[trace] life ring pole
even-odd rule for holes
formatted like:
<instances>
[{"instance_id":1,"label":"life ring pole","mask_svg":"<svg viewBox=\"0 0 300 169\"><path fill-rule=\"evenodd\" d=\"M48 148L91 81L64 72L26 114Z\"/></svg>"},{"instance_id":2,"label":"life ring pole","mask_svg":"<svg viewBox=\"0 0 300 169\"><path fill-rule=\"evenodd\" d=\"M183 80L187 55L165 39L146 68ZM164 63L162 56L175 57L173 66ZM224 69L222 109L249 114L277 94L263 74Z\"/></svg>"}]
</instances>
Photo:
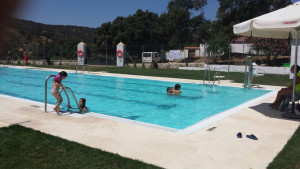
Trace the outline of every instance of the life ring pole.
<instances>
[{"instance_id":1,"label":"life ring pole","mask_svg":"<svg viewBox=\"0 0 300 169\"><path fill-rule=\"evenodd\" d=\"M122 58L123 55L123 51L122 50L118 50L116 53L119 58Z\"/></svg>"}]
</instances>

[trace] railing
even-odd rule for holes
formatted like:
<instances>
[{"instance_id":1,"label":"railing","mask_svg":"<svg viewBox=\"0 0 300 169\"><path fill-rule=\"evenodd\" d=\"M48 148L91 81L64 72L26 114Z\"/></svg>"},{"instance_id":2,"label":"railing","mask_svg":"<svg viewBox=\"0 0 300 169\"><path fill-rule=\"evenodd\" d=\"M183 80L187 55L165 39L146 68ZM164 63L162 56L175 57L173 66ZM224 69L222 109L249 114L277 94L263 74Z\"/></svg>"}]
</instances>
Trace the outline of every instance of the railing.
<instances>
[{"instance_id":1,"label":"railing","mask_svg":"<svg viewBox=\"0 0 300 169\"><path fill-rule=\"evenodd\" d=\"M82 65L83 66L82 69L81 74L84 73L85 69L85 66L88 68L88 72L89 72L89 68L87 64L83 64L85 65ZM76 70L76 75L77 73L79 66L77 63Z\"/></svg>"},{"instance_id":2,"label":"railing","mask_svg":"<svg viewBox=\"0 0 300 169\"><path fill-rule=\"evenodd\" d=\"M208 72L208 79L210 84L210 68L208 65L205 70L204 76L203 79L203 84L205 84L205 80L207 72Z\"/></svg>"},{"instance_id":3,"label":"railing","mask_svg":"<svg viewBox=\"0 0 300 169\"><path fill-rule=\"evenodd\" d=\"M220 70L219 69L215 69L215 74L214 78L213 85L214 86L216 79L217 77L218 79L218 83L220 83Z\"/></svg>"},{"instance_id":4,"label":"railing","mask_svg":"<svg viewBox=\"0 0 300 169\"><path fill-rule=\"evenodd\" d=\"M6 63L8 68L10 66L8 65L15 66L14 59L15 57L17 61L20 61L20 57L19 56L15 51L13 48L9 54L8 52L8 56L7 54L5 62L4 65L5 68Z\"/></svg>"},{"instance_id":5,"label":"railing","mask_svg":"<svg viewBox=\"0 0 300 169\"><path fill-rule=\"evenodd\" d=\"M67 90L69 90L72 95L74 100L75 100L77 107L81 113L81 110L78 102L73 92L69 87L65 87L65 90L61 89L60 92L60 94L63 90L67 98L68 102L68 107L67 111L69 111L69 108L73 108L70 106L70 100L68 95L66 91Z\"/></svg>"},{"instance_id":6,"label":"railing","mask_svg":"<svg viewBox=\"0 0 300 169\"><path fill-rule=\"evenodd\" d=\"M49 78L52 77L56 76L54 75L50 75L50 76L49 75L45 81L45 112L47 112L47 83Z\"/></svg>"},{"instance_id":7,"label":"railing","mask_svg":"<svg viewBox=\"0 0 300 169\"><path fill-rule=\"evenodd\" d=\"M244 88L251 88L252 71L252 58L251 56L247 56L245 62L245 68L244 83Z\"/></svg>"},{"instance_id":8,"label":"railing","mask_svg":"<svg viewBox=\"0 0 300 169\"><path fill-rule=\"evenodd\" d=\"M45 112L47 112L47 83L49 79L50 78L56 76L54 75L50 75L50 77L49 75L45 81ZM81 110L77 100L73 92L69 87L65 87L65 89L69 90L73 97L77 105L80 112L81 112ZM68 95L65 90L61 89L60 92L61 94L62 90L63 90L66 95L66 96L68 100L68 110L69 112L70 104L70 100Z\"/></svg>"}]
</instances>

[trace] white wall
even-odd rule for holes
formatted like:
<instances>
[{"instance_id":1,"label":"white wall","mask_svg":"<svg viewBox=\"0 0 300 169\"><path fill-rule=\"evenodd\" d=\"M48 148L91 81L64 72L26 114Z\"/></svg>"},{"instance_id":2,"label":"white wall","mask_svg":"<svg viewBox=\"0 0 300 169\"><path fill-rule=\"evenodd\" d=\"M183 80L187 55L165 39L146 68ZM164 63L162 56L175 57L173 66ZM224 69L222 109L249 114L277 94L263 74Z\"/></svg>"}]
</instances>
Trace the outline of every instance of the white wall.
<instances>
[{"instance_id":1,"label":"white wall","mask_svg":"<svg viewBox=\"0 0 300 169\"><path fill-rule=\"evenodd\" d=\"M243 53L243 44L231 44L231 52L234 53ZM200 50L195 50L195 55L197 56L204 57L205 55L205 48L208 46L204 44L200 44ZM249 53L250 49L251 51L252 44L245 43L244 46L244 52L245 54ZM186 50L181 51L181 55L182 59L188 57L188 50L184 49ZM168 61L170 57L170 52L166 52L166 57Z\"/></svg>"},{"instance_id":2,"label":"white wall","mask_svg":"<svg viewBox=\"0 0 300 169\"><path fill-rule=\"evenodd\" d=\"M166 55L166 60L170 60L170 51L166 51L165 53ZM186 58L185 57L184 50L180 50L181 58L182 59Z\"/></svg>"},{"instance_id":3,"label":"white wall","mask_svg":"<svg viewBox=\"0 0 300 169\"><path fill-rule=\"evenodd\" d=\"M205 55L205 46L207 45L201 44L200 43L200 47L199 56L200 56L204 57Z\"/></svg>"},{"instance_id":4,"label":"white wall","mask_svg":"<svg viewBox=\"0 0 300 169\"><path fill-rule=\"evenodd\" d=\"M231 44L231 52L234 53L243 53L243 44ZM200 48L199 55L200 56L204 57L205 55L205 49L207 46L208 45L200 44ZM250 50L252 46L252 44L245 43L244 46L244 53L248 53Z\"/></svg>"},{"instance_id":5,"label":"white wall","mask_svg":"<svg viewBox=\"0 0 300 169\"><path fill-rule=\"evenodd\" d=\"M260 66L254 66L256 69L258 73L267 74L281 74L286 75L290 73L290 68L288 67L278 67ZM230 72L245 72L245 66L230 65L230 69L229 67ZM227 72L228 70L228 65L207 65L212 68L212 71L214 68L220 70L218 71Z\"/></svg>"},{"instance_id":6,"label":"white wall","mask_svg":"<svg viewBox=\"0 0 300 169\"><path fill-rule=\"evenodd\" d=\"M231 44L231 52L233 53L249 53L250 50L252 46L252 44L244 44L244 52L243 51L243 44Z\"/></svg>"}]
</instances>

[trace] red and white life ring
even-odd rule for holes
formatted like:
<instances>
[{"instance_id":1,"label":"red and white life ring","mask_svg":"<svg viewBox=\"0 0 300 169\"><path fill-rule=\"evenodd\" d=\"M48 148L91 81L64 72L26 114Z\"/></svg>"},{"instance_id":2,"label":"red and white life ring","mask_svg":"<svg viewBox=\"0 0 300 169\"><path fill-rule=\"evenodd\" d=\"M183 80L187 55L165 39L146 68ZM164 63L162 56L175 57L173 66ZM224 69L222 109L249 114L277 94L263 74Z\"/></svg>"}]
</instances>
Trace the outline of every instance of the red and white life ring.
<instances>
[{"instance_id":1,"label":"red and white life ring","mask_svg":"<svg viewBox=\"0 0 300 169\"><path fill-rule=\"evenodd\" d=\"M118 50L116 53L116 55L120 58L122 58L123 54L123 51L122 50Z\"/></svg>"},{"instance_id":2,"label":"red and white life ring","mask_svg":"<svg viewBox=\"0 0 300 169\"><path fill-rule=\"evenodd\" d=\"M82 57L84 53L83 50L78 50L77 53L78 56L81 57Z\"/></svg>"}]
</instances>

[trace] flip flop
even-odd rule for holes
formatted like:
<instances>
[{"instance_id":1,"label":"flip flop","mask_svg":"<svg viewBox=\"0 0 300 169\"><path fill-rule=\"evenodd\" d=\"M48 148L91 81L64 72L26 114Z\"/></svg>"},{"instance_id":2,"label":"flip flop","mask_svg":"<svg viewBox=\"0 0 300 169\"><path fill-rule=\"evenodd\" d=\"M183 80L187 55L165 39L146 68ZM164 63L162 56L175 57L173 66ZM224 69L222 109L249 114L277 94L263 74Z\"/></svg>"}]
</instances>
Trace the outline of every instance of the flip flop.
<instances>
[{"instance_id":1,"label":"flip flop","mask_svg":"<svg viewBox=\"0 0 300 169\"><path fill-rule=\"evenodd\" d=\"M246 135L247 138L255 140L259 140L258 139L255 135L251 134L252 135Z\"/></svg>"},{"instance_id":2,"label":"flip flop","mask_svg":"<svg viewBox=\"0 0 300 169\"><path fill-rule=\"evenodd\" d=\"M217 128L218 127L212 127L208 129L205 131L209 131L209 132Z\"/></svg>"},{"instance_id":3,"label":"flip flop","mask_svg":"<svg viewBox=\"0 0 300 169\"><path fill-rule=\"evenodd\" d=\"M238 138L242 138L242 133L240 131L237 135Z\"/></svg>"}]
</instances>

